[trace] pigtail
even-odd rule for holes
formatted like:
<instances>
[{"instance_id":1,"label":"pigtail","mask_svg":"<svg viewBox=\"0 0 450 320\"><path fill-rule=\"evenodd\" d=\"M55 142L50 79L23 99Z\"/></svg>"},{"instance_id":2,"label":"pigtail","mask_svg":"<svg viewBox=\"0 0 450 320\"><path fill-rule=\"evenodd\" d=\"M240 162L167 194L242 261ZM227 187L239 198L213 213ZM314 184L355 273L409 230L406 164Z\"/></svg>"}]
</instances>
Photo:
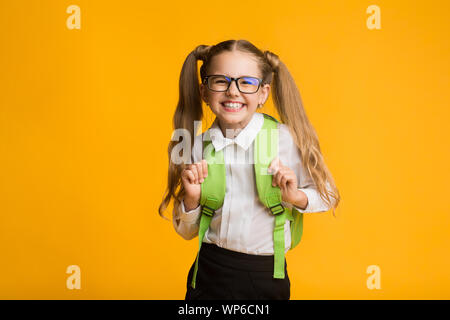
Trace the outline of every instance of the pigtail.
<instances>
[{"instance_id":1,"label":"pigtail","mask_svg":"<svg viewBox=\"0 0 450 320\"><path fill-rule=\"evenodd\" d=\"M316 132L309 120L304 109L300 93L294 80L285 64L281 61L277 55L269 51L265 51L264 56L271 67L274 74L272 84L272 95L274 104L279 114L281 121L288 126L294 140L301 153L302 164L304 168L311 176L316 185L322 199L331 207L333 207L333 216L340 199L339 192L336 187L334 180L329 170L326 165L320 149L320 143Z\"/></svg>"},{"instance_id":2,"label":"pigtail","mask_svg":"<svg viewBox=\"0 0 450 320\"><path fill-rule=\"evenodd\" d=\"M198 80L197 61L205 59L211 46L199 45L188 55L183 64L179 80L179 100L173 118L173 129L186 129L190 134L191 146L193 146L195 135L194 121L199 121L203 118L202 102L200 94L199 84ZM167 220L163 213L167 208L173 196L175 207L179 205L184 196L184 190L181 181L181 173L185 166L184 164L178 165L171 161L171 156L172 150L180 141L170 141L168 148L169 163L168 180L168 184L162 202L159 207L159 215Z\"/></svg>"},{"instance_id":3,"label":"pigtail","mask_svg":"<svg viewBox=\"0 0 450 320\"><path fill-rule=\"evenodd\" d=\"M235 50L251 54L256 58L259 64L264 84L271 84L273 101L282 122L287 125L296 144L300 151L303 168L310 174L322 199L334 210L339 203L340 197L332 176L325 163L320 148L319 139L304 110L299 91L294 80L285 65L276 54L269 51L262 52L248 40L226 40L213 46L200 45L188 55L182 67L179 83L179 101L173 119L173 129L183 128L189 131L192 146L194 142L195 134L194 122L202 119L203 115L202 104L198 79L197 61L202 59L203 63L200 69L200 78L203 79L206 75L207 69L212 57L226 51L231 52ZM185 195L181 181L181 173L184 168L184 164L178 165L174 164L170 160L172 150L179 141L171 141L168 148L169 162L168 185L162 202L159 207L159 215L165 218L163 214L173 196L175 201L174 205L178 206Z\"/></svg>"}]
</instances>

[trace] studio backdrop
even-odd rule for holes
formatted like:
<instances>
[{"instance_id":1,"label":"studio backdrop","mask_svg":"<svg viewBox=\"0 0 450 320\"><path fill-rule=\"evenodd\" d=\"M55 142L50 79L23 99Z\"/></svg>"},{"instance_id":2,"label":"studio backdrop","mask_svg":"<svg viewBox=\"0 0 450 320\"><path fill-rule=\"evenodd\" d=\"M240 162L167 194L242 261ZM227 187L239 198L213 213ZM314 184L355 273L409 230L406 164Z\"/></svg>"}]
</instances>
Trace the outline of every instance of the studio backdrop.
<instances>
[{"instance_id":1,"label":"studio backdrop","mask_svg":"<svg viewBox=\"0 0 450 320\"><path fill-rule=\"evenodd\" d=\"M450 5L448 1L355 1L175 1L1 0L0 5L0 299L184 299L188 271L198 251L198 237L188 242L176 233L171 221L173 204L166 211L167 222L157 212L167 185L168 157L167 148L173 132L172 119L177 104L181 67L188 54L199 44L212 45L228 39L246 39L261 49L276 53L287 66L299 88L307 115L317 132L325 162L332 173L342 198L335 216L330 212L304 214L303 238L299 246L287 254L292 299L450 299L450 204L448 194L450 153L449 112ZM279 118L270 97L260 111ZM204 131L215 118L205 105Z\"/></svg>"}]
</instances>

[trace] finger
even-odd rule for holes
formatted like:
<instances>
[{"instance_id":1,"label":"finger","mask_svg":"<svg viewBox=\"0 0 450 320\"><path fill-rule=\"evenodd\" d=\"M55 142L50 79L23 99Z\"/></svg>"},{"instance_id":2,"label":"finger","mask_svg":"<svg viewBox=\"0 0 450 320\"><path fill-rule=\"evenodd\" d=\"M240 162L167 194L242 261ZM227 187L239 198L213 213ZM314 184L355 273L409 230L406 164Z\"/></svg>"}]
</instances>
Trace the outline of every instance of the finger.
<instances>
[{"instance_id":1,"label":"finger","mask_svg":"<svg viewBox=\"0 0 450 320\"><path fill-rule=\"evenodd\" d=\"M277 185L280 186L281 186L281 183L284 176L284 173L280 170L278 175L277 178Z\"/></svg>"},{"instance_id":2,"label":"finger","mask_svg":"<svg viewBox=\"0 0 450 320\"><path fill-rule=\"evenodd\" d=\"M285 188L287 188L287 185L291 178L291 175L289 170L285 167L282 171L282 175L280 179L280 185L284 187Z\"/></svg>"},{"instance_id":3,"label":"finger","mask_svg":"<svg viewBox=\"0 0 450 320\"><path fill-rule=\"evenodd\" d=\"M196 166L197 171L198 175L198 179L199 183L202 183L204 179L203 174L203 167L201 162L195 164Z\"/></svg>"},{"instance_id":4,"label":"finger","mask_svg":"<svg viewBox=\"0 0 450 320\"><path fill-rule=\"evenodd\" d=\"M190 184L194 184L195 180L195 178L193 174L190 170L185 170L184 174L183 175L183 176Z\"/></svg>"},{"instance_id":5,"label":"finger","mask_svg":"<svg viewBox=\"0 0 450 320\"><path fill-rule=\"evenodd\" d=\"M278 157L275 157L272 161L268 168L268 172L271 173L277 173L279 169L279 161Z\"/></svg>"},{"instance_id":6,"label":"finger","mask_svg":"<svg viewBox=\"0 0 450 320\"><path fill-rule=\"evenodd\" d=\"M275 185L279 186L281 172L279 169L274 175L274 181Z\"/></svg>"},{"instance_id":7,"label":"finger","mask_svg":"<svg viewBox=\"0 0 450 320\"><path fill-rule=\"evenodd\" d=\"M272 186L276 186L277 180L277 174L279 173L273 173L272 182Z\"/></svg>"},{"instance_id":8,"label":"finger","mask_svg":"<svg viewBox=\"0 0 450 320\"><path fill-rule=\"evenodd\" d=\"M191 169L190 171L193 173L194 177L194 183L197 184L198 184L198 176L197 167L194 165Z\"/></svg>"},{"instance_id":9,"label":"finger","mask_svg":"<svg viewBox=\"0 0 450 320\"><path fill-rule=\"evenodd\" d=\"M279 184L280 180L280 176L281 174L279 170L278 172L274 174L273 181L273 186L280 186Z\"/></svg>"},{"instance_id":10,"label":"finger","mask_svg":"<svg viewBox=\"0 0 450 320\"><path fill-rule=\"evenodd\" d=\"M282 188L286 188L287 186L288 177L285 175L281 178L280 184Z\"/></svg>"},{"instance_id":11,"label":"finger","mask_svg":"<svg viewBox=\"0 0 450 320\"><path fill-rule=\"evenodd\" d=\"M295 186L297 189L298 183L296 174L292 172L288 181L288 183L292 183L294 187Z\"/></svg>"},{"instance_id":12,"label":"finger","mask_svg":"<svg viewBox=\"0 0 450 320\"><path fill-rule=\"evenodd\" d=\"M290 174L289 170L284 169L283 172L282 176L280 180L280 184L284 186L285 187L286 187L288 182L290 179Z\"/></svg>"},{"instance_id":13,"label":"finger","mask_svg":"<svg viewBox=\"0 0 450 320\"><path fill-rule=\"evenodd\" d=\"M208 175L208 167L207 162L204 158L202 161L203 169L203 175L205 179Z\"/></svg>"},{"instance_id":14,"label":"finger","mask_svg":"<svg viewBox=\"0 0 450 320\"><path fill-rule=\"evenodd\" d=\"M281 184L280 189L282 192L282 194L286 194L287 189L286 188L283 184L282 186Z\"/></svg>"}]
</instances>

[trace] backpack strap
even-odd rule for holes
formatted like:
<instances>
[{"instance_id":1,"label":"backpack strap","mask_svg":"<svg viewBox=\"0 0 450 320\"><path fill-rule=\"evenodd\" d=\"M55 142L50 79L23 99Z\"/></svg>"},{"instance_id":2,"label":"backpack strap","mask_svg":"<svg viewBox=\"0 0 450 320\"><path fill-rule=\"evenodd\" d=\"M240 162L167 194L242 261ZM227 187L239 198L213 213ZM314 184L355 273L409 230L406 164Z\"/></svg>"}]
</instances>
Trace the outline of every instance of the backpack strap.
<instances>
[{"instance_id":1,"label":"backpack strap","mask_svg":"<svg viewBox=\"0 0 450 320\"><path fill-rule=\"evenodd\" d=\"M298 211L294 206L292 209L288 208L285 208L286 217L290 222L291 244L290 248L291 250L297 246L300 242L302 237L303 229L303 213ZM265 118L270 121L271 120L274 122L280 122L275 118L267 114L263 114ZM263 171L261 174L265 174ZM266 152L262 154L267 154ZM263 168L259 170L264 170ZM276 141L278 142L278 138ZM271 184L271 179L270 182Z\"/></svg>"},{"instance_id":2,"label":"backpack strap","mask_svg":"<svg viewBox=\"0 0 450 320\"><path fill-rule=\"evenodd\" d=\"M201 196L200 203L202 207L200 220L198 238L199 236L199 249L196 259L194 271L191 284L192 288L196 288L196 278L200 251L204 236L209 227L213 216L216 210L223 206L223 202L225 197L226 185L226 174L224 162L223 149L216 153L211 141L203 141L204 153L203 157L207 160L208 166L208 175L201 184Z\"/></svg>"},{"instance_id":3,"label":"backpack strap","mask_svg":"<svg viewBox=\"0 0 450 320\"><path fill-rule=\"evenodd\" d=\"M254 161L255 177L258 194L260 201L268 208L275 217L273 240L274 238L274 278L285 279L285 242L284 227L287 216L286 211L282 203L281 189L277 186L273 188L272 184L273 176L267 172L269 166L271 162L278 154L278 139L277 120L263 113L264 117L263 126L255 139L254 148Z\"/></svg>"},{"instance_id":4,"label":"backpack strap","mask_svg":"<svg viewBox=\"0 0 450 320\"><path fill-rule=\"evenodd\" d=\"M290 218L291 224L291 245L290 250L291 250L297 246L301 239L303 231L303 214L293 207L291 210Z\"/></svg>"}]
</instances>

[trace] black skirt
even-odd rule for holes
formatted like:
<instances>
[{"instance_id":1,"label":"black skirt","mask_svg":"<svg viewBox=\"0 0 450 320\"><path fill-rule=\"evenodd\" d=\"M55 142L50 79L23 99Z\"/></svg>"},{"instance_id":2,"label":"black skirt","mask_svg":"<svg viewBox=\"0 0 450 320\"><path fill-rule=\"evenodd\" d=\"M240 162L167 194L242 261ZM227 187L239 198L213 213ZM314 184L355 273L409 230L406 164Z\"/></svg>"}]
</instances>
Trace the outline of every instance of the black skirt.
<instances>
[{"instance_id":1,"label":"black skirt","mask_svg":"<svg viewBox=\"0 0 450 320\"><path fill-rule=\"evenodd\" d=\"M274 265L274 256L252 255L233 251L219 247L217 245L206 243L202 243L199 259L195 290L191 287L191 283L195 266L195 260L190 269L187 281L187 289L185 300L290 300L290 282L287 271L287 263L285 259L285 279L277 279L273 278Z\"/></svg>"}]
</instances>

